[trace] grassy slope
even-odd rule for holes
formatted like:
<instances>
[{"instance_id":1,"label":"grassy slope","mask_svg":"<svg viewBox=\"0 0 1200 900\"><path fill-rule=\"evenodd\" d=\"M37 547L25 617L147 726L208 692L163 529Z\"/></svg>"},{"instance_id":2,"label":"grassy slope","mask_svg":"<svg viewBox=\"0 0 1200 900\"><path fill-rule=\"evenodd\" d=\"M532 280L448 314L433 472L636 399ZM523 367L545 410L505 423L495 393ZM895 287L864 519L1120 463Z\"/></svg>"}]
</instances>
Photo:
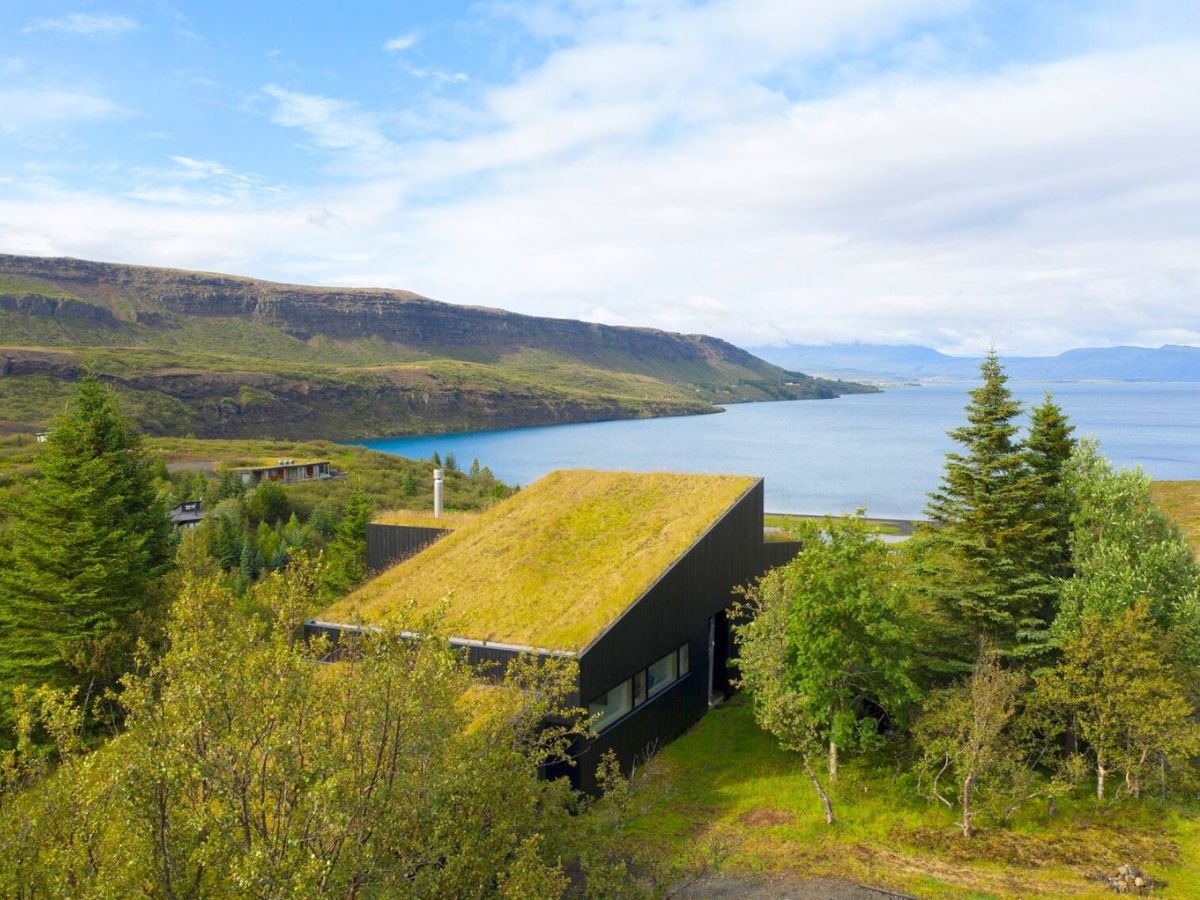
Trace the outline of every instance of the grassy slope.
<instances>
[{"instance_id":1,"label":"grassy slope","mask_svg":"<svg viewBox=\"0 0 1200 900\"><path fill-rule=\"evenodd\" d=\"M373 304L411 294L280 285L229 276L3 256L0 261L15 271L0 274L0 298L62 300L71 308L54 316L0 308L0 357L42 347L59 351L0 379L0 432L44 427L62 403L65 383L87 368L114 379L122 387L130 413L147 433L217 436L361 437L717 411L716 403L827 396L863 388L796 377L711 342L699 355L673 355L681 346L677 337L666 354L631 350L620 336L583 346L566 341L559 351L554 322L541 320L546 331L528 347L500 339L493 348L487 327L505 328L509 319L481 316L474 337L458 344L455 330L402 337L413 346L375 336L341 340L318 334L309 338L273 317L281 298L360 305L367 316ZM228 291L265 302L265 313L212 316L170 312L162 296L192 294L199 309ZM60 364L55 371L45 370L48 357Z\"/></svg>"},{"instance_id":2,"label":"grassy slope","mask_svg":"<svg viewBox=\"0 0 1200 900\"><path fill-rule=\"evenodd\" d=\"M807 878L839 877L916 894L924 898L1076 896L1108 896L1092 878L1125 862L1137 864L1169 883L1168 896L1200 897L1200 808L1147 801L1143 804L1097 804L1087 798L1060 804L1061 814L1052 820L1045 815L1045 804L1032 804L1004 830L983 819L980 836L970 842L962 840L951 812L916 795L905 761L880 754L868 760L853 760L843 768L834 800L840 822L832 828L825 827L819 801L793 755L787 754L755 724L746 696L736 695L652 760L647 794L650 806L632 826L630 840L684 874L709 865L726 874L775 873Z\"/></svg>"},{"instance_id":3,"label":"grassy slope","mask_svg":"<svg viewBox=\"0 0 1200 900\"><path fill-rule=\"evenodd\" d=\"M1151 492L1157 506L1180 527L1196 549L1200 556L1200 481L1154 481L1151 485Z\"/></svg>"},{"instance_id":4,"label":"grassy slope","mask_svg":"<svg viewBox=\"0 0 1200 900\"><path fill-rule=\"evenodd\" d=\"M334 468L346 473L347 477L288 485L286 489L293 506L306 510L321 504L342 505L353 490L359 487L367 493L376 509L394 509L401 506L417 510L432 509L432 462L413 460L356 447L325 442L286 442L181 438L147 438L144 443L150 452L159 455L170 466L182 465L211 470L235 467L260 458L318 458L330 460ZM12 490L16 479L35 475L37 457L41 447L29 436L0 436L0 493ZM491 485L469 479L463 472L446 473L445 503L448 510L472 512L489 507L495 502ZM410 471L414 474L418 490L410 496L403 492L404 476ZM507 489L500 487L497 491L504 494ZM4 517L0 512L0 528Z\"/></svg>"},{"instance_id":5,"label":"grassy slope","mask_svg":"<svg viewBox=\"0 0 1200 900\"><path fill-rule=\"evenodd\" d=\"M343 622L378 619L401 612L407 600L415 601L418 615L445 601L446 630L457 636L565 650L578 650L599 633L755 482L746 477L615 473L574 471L553 473L411 559L392 568L322 614L321 619Z\"/></svg>"}]
</instances>

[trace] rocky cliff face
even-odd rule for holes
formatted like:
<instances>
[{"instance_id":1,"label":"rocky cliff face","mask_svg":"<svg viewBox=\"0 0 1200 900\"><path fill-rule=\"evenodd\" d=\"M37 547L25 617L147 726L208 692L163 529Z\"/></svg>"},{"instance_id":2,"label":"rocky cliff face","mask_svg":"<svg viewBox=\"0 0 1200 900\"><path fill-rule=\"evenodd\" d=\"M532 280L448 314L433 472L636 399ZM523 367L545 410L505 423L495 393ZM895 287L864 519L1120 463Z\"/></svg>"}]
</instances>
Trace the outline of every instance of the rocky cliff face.
<instances>
[{"instance_id":1,"label":"rocky cliff face","mask_svg":"<svg viewBox=\"0 0 1200 900\"><path fill-rule=\"evenodd\" d=\"M48 259L0 255L0 272L37 279L91 301L94 308L106 309L114 294L130 302L136 321L155 322L154 312L210 318L235 317L271 324L304 341L318 335L344 340L380 339L435 356L478 359L524 348L546 348L588 362L624 357L651 370L672 364L705 366L725 364L761 374L777 374L779 369L724 341L703 335L684 335L656 330L602 325L574 320L529 316L496 309L441 303L404 290L325 288L281 284L225 275L110 264L63 258ZM79 316L79 302L26 308L30 314Z\"/></svg>"},{"instance_id":2,"label":"rocky cliff face","mask_svg":"<svg viewBox=\"0 0 1200 900\"><path fill-rule=\"evenodd\" d=\"M189 431L199 436L358 437L425 431L499 427L715 411L714 403L833 396L860 387L789 373L717 338L522 315L495 309L447 304L401 290L305 287L225 275L84 261L0 255L0 345L0 373L0 420L11 428L45 424L65 385L89 367L121 386L139 405L141 426L154 433ZM438 360L475 364L468 375L450 373ZM23 399L14 380L27 379ZM426 371L410 363L429 360ZM148 350L162 351L147 363Z\"/></svg>"}]
</instances>

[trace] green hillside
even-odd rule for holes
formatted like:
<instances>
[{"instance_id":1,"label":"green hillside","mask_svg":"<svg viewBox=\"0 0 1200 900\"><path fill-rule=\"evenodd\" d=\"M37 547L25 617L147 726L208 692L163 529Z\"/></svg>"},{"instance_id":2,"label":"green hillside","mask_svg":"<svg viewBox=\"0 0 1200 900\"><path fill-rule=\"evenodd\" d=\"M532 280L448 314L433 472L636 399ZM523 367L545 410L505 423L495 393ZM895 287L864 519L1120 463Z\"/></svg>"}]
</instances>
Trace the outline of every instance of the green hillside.
<instances>
[{"instance_id":1,"label":"green hillside","mask_svg":"<svg viewBox=\"0 0 1200 900\"><path fill-rule=\"evenodd\" d=\"M519 315L498 310L443 304L406 291L293 286L222 275L81 261L0 255L0 431L27 431L45 426L61 408L71 382L90 370L119 385L128 410L147 433L214 437L341 438L711 412L729 402L832 397L866 387L787 372L716 338Z\"/></svg>"}]
</instances>

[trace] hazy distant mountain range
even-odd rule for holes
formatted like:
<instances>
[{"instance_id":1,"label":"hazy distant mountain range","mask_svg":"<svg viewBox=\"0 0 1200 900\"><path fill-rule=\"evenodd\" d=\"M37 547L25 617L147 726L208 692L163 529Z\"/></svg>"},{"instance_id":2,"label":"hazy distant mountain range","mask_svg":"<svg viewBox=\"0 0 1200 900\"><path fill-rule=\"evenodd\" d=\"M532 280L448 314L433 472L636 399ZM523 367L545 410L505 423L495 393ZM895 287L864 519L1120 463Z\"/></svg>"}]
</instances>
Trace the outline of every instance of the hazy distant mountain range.
<instances>
[{"instance_id":1,"label":"hazy distant mountain range","mask_svg":"<svg viewBox=\"0 0 1200 900\"><path fill-rule=\"evenodd\" d=\"M779 366L825 377L875 381L967 380L977 376L980 358L949 356L931 348L912 345L881 345L850 343L825 345L794 345L748 348L751 353ZM1200 381L1200 346L1165 345L1157 348L1126 346L1072 349L1055 356L1005 356L1002 363L1013 380L1077 381L1082 380L1153 381Z\"/></svg>"}]
</instances>

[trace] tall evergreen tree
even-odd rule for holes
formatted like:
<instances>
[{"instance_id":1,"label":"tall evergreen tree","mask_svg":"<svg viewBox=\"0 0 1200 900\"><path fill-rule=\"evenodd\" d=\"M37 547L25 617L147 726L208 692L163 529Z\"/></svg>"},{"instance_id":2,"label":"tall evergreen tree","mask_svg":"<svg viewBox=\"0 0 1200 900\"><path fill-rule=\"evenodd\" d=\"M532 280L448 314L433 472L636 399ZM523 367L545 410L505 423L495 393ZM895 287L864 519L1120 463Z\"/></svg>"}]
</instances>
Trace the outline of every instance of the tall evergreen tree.
<instances>
[{"instance_id":1,"label":"tall evergreen tree","mask_svg":"<svg viewBox=\"0 0 1200 900\"><path fill-rule=\"evenodd\" d=\"M56 421L37 464L42 478L31 483L18 504L7 510L15 521L13 544L0 564L0 707L7 712L11 689L20 684L89 687L92 696L115 681L127 665L140 622L154 599L158 580L169 569L173 547L172 527L157 493L151 465L111 389L90 376L82 381L63 416Z\"/></svg>"},{"instance_id":2,"label":"tall evergreen tree","mask_svg":"<svg viewBox=\"0 0 1200 900\"><path fill-rule=\"evenodd\" d=\"M366 530L372 514L371 501L363 490L355 489L348 498L334 539L325 550L325 564L324 587L327 596L337 596L349 590L363 580L366 574Z\"/></svg>"},{"instance_id":3,"label":"tall evergreen tree","mask_svg":"<svg viewBox=\"0 0 1200 900\"><path fill-rule=\"evenodd\" d=\"M1074 429L1060 406L1055 403L1051 394L1047 392L1042 404L1031 410L1029 432L1025 444L1025 457L1031 473L1037 480L1034 489L1037 496L1037 509L1041 514L1044 533L1040 546L1042 558L1040 569L1053 578L1066 578L1071 574L1070 543L1073 496L1066 483L1067 470L1077 442L1073 436Z\"/></svg>"},{"instance_id":4,"label":"tall evergreen tree","mask_svg":"<svg viewBox=\"0 0 1200 900\"><path fill-rule=\"evenodd\" d=\"M949 668L965 670L971 664L980 636L990 638L1008 655L1023 655L1044 645L1046 607L1053 587L1039 567L1039 542L1043 539L1044 525L1031 511L1038 501L1038 480L1017 437L1021 405L1012 395L998 357L993 350L980 365L983 384L970 392L966 423L949 434L964 449L947 454L942 484L931 496L925 511L933 527L923 530L911 547L916 589L942 611L958 651Z\"/></svg>"}]
</instances>

